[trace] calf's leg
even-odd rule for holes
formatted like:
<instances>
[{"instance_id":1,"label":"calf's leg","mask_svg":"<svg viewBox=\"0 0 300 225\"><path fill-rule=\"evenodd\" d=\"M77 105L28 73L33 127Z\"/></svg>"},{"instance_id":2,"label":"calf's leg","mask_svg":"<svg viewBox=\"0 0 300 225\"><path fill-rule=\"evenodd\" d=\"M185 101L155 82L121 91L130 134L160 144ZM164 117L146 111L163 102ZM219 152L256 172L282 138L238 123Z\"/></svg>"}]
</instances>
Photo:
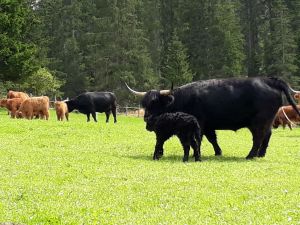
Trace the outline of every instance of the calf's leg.
<instances>
[{"instance_id":1,"label":"calf's leg","mask_svg":"<svg viewBox=\"0 0 300 225\"><path fill-rule=\"evenodd\" d=\"M186 134L179 134L177 135L180 140L181 143L183 147L184 152L183 161L183 162L187 162L189 157L189 152L191 144L190 139L190 134L188 133ZM195 156L196 158L196 155Z\"/></svg>"},{"instance_id":2,"label":"calf's leg","mask_svg":"<svg viewBox=\"0 0 300 225\"><path fill-rule=\"evenodd\" d=\"M159 160L163 155L163 147L164 143L166 140L166 138L161 137L157 136L156 138L156 142L155 149L153 156L153 160Z\"/></svg>"},{"instance_id":3,"label":"calf's leg","mask_svg":"<svg viewBox=\"0 0 300 225\"><path fill-rule=\"evenodd\" d=\"M201 161L200 146L195 140L194 137L191 137L191 142L190 140L191 146L192 147L194 151L194 155L193 156L195 157L195 161Z\"/></svg>"}]
</instances>

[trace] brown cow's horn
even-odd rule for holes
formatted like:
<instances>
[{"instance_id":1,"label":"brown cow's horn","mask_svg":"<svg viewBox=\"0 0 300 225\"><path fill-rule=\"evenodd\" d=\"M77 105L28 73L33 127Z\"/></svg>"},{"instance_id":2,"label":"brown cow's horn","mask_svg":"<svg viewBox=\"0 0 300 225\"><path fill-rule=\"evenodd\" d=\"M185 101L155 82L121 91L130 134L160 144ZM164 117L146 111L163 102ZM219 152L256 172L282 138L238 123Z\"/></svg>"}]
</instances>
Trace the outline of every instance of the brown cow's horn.
<instances>
[{"instance_id":1,"label":"brown cow's horn","mask_svg":"<svg viewBox=\"0 0 300 225\"><path fill-rule=\"evenodd\" d=\"M129 91L138 96L143 96L147 93L145 92L138 92L132 89L128 86L126 82L125 83L125 84Z\"/></svg>"}]
</instances>

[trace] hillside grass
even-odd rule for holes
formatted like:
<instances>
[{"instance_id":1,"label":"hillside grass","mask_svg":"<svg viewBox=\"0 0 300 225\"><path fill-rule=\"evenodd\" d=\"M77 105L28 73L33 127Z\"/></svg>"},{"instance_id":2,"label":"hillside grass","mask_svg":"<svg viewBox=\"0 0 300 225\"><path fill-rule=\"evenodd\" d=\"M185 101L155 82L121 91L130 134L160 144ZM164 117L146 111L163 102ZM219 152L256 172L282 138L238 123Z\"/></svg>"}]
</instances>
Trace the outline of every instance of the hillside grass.
<instances>
[{"instance_id":1,"label":"hillside grass","mask_svg":"<svg viewBox=\"0 0 300 225\"><path fill-rule=\"evenodd\" d=\"M253 140L248 130L242 129L237 132L221 131L217 132L220 145L223 150L223 157L215 157L212 147L204 137L202 145L202 162L194 162L191 157L188 163L182 163L183 152L178 140L174 137L165 144L165 156L160 161L153 161L152 157L155 141L155 135L146 131L143 119L118 115L118 123L114 124L112 117L107 125L103 114L98 114L98 123L91 122L87 123L85 115L71 113L69 122L57 122L54 111L51 111L50 121L10 119L6 114L3 109L0 113L0 223L9 222L20 224L300 224L300 129L287 130L275 129L265 158L248 161L245 157L250 149Z\"/></svg>"}]
</instances>

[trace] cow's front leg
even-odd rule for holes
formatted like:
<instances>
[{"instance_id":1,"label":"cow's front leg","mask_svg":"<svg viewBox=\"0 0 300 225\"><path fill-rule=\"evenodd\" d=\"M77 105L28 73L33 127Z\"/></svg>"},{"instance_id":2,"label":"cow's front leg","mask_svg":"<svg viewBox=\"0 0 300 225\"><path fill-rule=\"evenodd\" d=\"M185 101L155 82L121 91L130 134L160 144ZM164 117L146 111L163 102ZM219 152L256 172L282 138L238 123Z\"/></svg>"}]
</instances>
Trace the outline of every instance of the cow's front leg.
<instances>
[{"instance_id":1,"label":"cow's front leg","mask_svg":"<svg viewBox=\"0 0 300 225\"><path fill-rule=\"evenodd\" d=\"M91 121L90 120L90 113L87 113L87 122Z\"/></svg>"}]
</instances>

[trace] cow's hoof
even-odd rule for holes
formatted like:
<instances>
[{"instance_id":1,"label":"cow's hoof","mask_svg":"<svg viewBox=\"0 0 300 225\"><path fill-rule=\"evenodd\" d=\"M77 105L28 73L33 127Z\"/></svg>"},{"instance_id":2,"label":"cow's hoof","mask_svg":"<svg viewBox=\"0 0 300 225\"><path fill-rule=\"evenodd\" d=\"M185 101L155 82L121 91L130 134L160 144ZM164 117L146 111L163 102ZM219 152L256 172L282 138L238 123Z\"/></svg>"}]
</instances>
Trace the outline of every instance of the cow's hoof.
<instances>
[{"instance_id":1,"label":"cow's hoof","mask_svg":"<svg viewBox=\"0 0 300 225\"><path fill-rule=\"evenodd\" d=\"M248 155L246 158L246 160L251 160L255 157L254 156Z\"/></svg>"},{"instance_id":2,"label":"cow's hoof","mask_svg":"<svg viewBox=\"0 0 300 225\"><path fill-rule=\"evenodd\" d=\"M201 160L201 158L199 157L195 157L195 162L200 162Z\"/></svg>"},{"instance_id":3,"label":"cow's hoof","mask_svg":"<svg viewBox=\"0 0 300 225\"><path fill-rule=\"evenodd\" d=\"M188 162L188 158L184 157L183 160L184 163Z\"/></svg>"},{"instance_id":4,"label":"cow's hoof","mask_svg":"<svg viewBox=\"0 0 300 225\"><path fill-rule=\"evenodd\" d=\"M158 159L159 159L163 157L163 154L159 154L157 155Z\"/></svg>"},{"instance_id":5,"label":"cow's hoof","mask_svg":"<svg viewBox=\"0 0 300 225\"><path fill-rule=\"evenodd\" d=\"M159 157L156 155L154 155L153 158L153 160L159 160Z\"/></svg>"}]
</instances>

